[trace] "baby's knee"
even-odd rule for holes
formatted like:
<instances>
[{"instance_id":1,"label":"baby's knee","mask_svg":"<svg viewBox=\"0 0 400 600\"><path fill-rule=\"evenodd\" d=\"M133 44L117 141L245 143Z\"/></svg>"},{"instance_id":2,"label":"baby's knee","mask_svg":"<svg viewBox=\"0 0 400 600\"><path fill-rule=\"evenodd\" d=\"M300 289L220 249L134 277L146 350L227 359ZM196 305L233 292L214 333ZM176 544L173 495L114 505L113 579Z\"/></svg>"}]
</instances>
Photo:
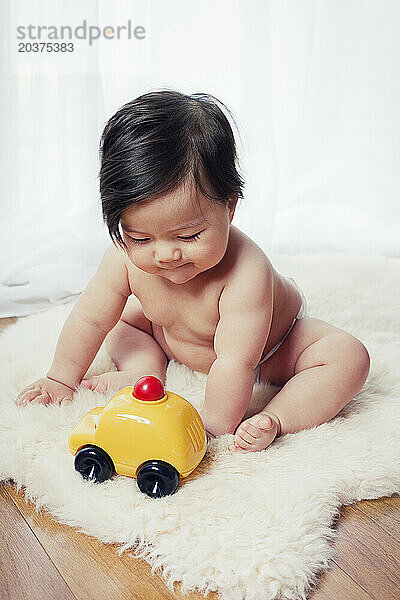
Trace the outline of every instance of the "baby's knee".
<instances>
[{"instance_id":1,"label":"baby's knee","mask_svg":"<svg viewBox=\"0 0 400 600\"><path fill-rule=\"evenodd\" d=\"M106 336L104 342L106 350L110 354L116 345L120 343L122 337L126 335L130 326L123 321L119 320L116 325L112 328Z\"/></svg>"},{"instance_id":2,"label":"baby's knee","mask_svg":"<svg viewBox=\"0 0 400 600\"><path fill-rule=\"evenodd\" d=\"M358 381L362 386L368 377L370 366L370 356L364 344L357 338L349 334L347 342L344 351L344 358L349 366L352 366L350 371L353 379Z\"/></svg>"}]
</instances>

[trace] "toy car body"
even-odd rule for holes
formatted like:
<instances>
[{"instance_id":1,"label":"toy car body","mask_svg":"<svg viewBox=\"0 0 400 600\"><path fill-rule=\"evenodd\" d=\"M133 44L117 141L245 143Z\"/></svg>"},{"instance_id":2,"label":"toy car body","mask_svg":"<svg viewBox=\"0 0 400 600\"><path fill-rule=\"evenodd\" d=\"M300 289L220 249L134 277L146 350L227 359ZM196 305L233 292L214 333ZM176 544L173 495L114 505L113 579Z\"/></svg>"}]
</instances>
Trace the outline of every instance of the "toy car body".
<instances>
[{"instance_id":1,"label":"toy car body","mask_svg":"<svg viewBox=\"0 0 400 600\"><path fill-rule=\"evenodd\" d=\"M114 395L105 406L100 406L91 410L79 420L69 435L68 446L75 458L75 468L86 478L100 482L106 480L115 472L121 475L137 478L139 488L150 496L157 497L173 493L179 485L179 476L186 477L196 468L203 458L207 449L207 437L203 423L197 410L186 400L173 392L165 391L164 396L155 400L142 400L134 396L134 386L127 386Z\"/></svg>"}]
</instances>

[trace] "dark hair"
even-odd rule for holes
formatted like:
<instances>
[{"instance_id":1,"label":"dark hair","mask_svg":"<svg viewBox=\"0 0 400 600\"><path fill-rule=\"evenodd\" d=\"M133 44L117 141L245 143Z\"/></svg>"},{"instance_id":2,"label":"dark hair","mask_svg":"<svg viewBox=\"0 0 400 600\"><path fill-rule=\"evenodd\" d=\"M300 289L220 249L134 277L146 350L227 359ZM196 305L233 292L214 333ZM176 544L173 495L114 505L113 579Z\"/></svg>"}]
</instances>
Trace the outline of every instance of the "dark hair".
<instances>
[{"instance_id":1,"label":"dark hair","mask_svg":"<svg viewBox=\"0 0 400 600\"><path fill-rule=\"evenodd\" d=\"M237 156L234 136L228 120L219 105L223 106L234 120L229 110L223 103L210 94L198 93L188 95L172 90L161 90L142 95L126 104L113 115L105 126L100 143L100 188L103 216L113 242L125 247L119 228L120 218L125 209L134 204L172 191L180 184L188 179L205 197L226 204L233 198L242 198L244 182L236 167Z\"/></svg>"}]
</instances>

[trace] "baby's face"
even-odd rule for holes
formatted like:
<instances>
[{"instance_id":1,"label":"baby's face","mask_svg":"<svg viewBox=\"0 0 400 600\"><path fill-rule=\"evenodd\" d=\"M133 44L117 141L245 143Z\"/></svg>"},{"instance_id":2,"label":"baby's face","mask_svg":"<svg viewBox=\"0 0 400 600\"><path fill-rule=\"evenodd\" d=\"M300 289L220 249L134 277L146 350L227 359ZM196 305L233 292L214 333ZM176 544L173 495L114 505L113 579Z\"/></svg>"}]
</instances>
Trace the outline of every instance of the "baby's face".
<instances>
[{"instance_id":1,"label":"baby's face","mask_svg":"<svg viewBox=\"0 0 400 600\"><path fill-rule=\"evenodd\" d=\"M121 226L129 257L133 264L145 272L163 277L176 284L183 284L219 263L225 254L229 236L229 228L235 209L209 200L200 194L195 199L194 192L189 191L187 187L181 186L172 192L126 209L122 215Z\"/></svg>"}]
</instances>

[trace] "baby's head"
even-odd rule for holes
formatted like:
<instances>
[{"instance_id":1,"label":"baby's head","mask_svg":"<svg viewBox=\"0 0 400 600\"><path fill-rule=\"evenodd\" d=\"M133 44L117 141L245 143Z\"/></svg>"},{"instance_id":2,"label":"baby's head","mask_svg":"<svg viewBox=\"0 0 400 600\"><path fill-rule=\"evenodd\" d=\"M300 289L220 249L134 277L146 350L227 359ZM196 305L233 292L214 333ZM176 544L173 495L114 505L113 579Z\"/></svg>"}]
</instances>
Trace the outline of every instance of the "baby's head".
<instances>
[{"instance_id":1,"label":"baby's head","mask_svg":"<svg viewBox=\"0 0 400 600\"><path fill-rule=\"evenodd\" d=\"M217 264L223 258L228 244L229 228L238 198L243 198L243 181L236 167L236 147L232 129L216 98L206 94L187 95L171 90L164 90L143 95L123 106L108 122L101 138L100 151L101 161L100 182L103 216L113 242L123 247L135 265L147 273L160 275L176 283L183 283Z\"/></svg>"}]
</instances>

